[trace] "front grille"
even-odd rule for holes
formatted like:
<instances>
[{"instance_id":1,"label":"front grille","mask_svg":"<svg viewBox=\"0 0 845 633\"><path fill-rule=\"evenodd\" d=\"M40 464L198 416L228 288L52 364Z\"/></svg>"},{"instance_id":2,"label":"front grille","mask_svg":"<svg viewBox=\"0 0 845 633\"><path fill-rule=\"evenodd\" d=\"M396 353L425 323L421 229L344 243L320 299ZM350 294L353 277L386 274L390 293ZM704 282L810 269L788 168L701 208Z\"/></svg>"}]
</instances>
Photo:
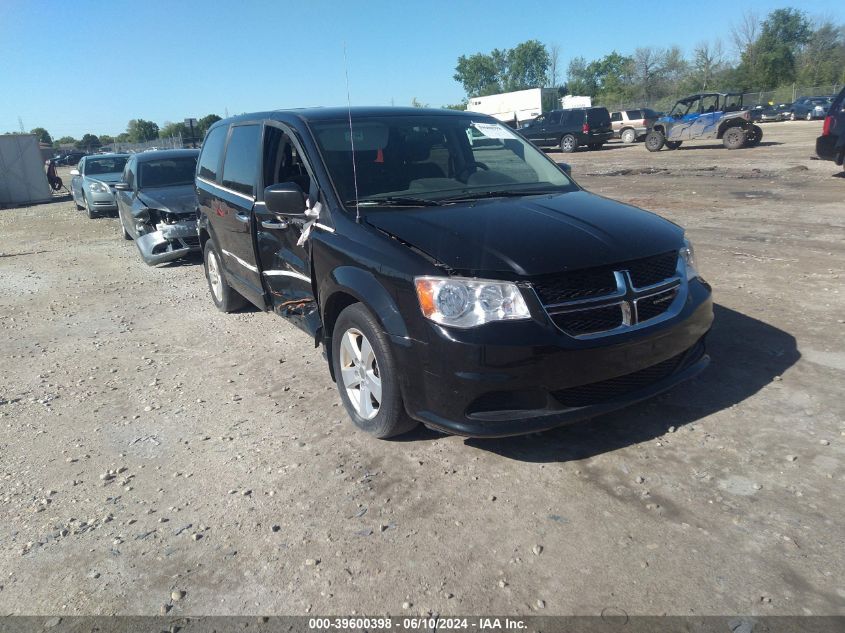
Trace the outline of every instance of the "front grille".
<instances>
[{"instance_id":1,"label":"front grille","mask_svg":"<svg viewBox=\"0 0 845 633\"><path fill-rule=\"evenodd\" d=\"M637 287L649 286L674 276L677 264L677 251L670 251L656 256L609 265L538 277L532 280L532 284L543 304L547 306L574 300L612 294L616 289L614 271L629 271L633 285Z\"/></svg>"},{"instance_id":2,"label":"front grille","mask_svg":"<svg viewBox=\"0 0 845 633\"><path fill-rule=\"evenodd\" d=\"M617 270L628 270L630 274L632 282L635 287L641 288L655 284L675 275L677 264L678 255L676 251L672 251L663 254L618 265Z\"/></svg>"},{"instance_id":3,"label":"front grille","mask_svg":"<svg viewBox=\"0 0 845 633\"><path fill-rule=\"evenodd\" d=\"M667 291L641 298L637 302L637 317L639 322L643 322L659 316L665 312L674 299L678 292L678 288L676 287Z\"/></svg>"},{"instance_id":4,"label":"front grille","mask_svg":"<svg viewBox=\"0 0 845 633\"><path fill-rule=\"evenodd\" d=\"M552 319L559 328L575 336L611 330L623 324L623 318L621 306L617 304L587 310L583 310L552 315Z\"/></svg>"},{"instance_id":5,"label":"front grille","mask_svg":"<svg viewBox=\"0 0 845 633\"><path fill-rule=\"evenodd\" d=\"M189 236L180 238L186 246L191 247L199 247L199 236Z\"/></svg>"},{"instance_id":6,"label":"front grille","mask_svg":"<svg viewBox=\"0 0 845 633\"><path fill-rule=\"evenodd\" d=\"M667 360L641 370L620 377L552 392L553 397L565 407L582 407L603 403L621 397L652 385L689 366L699 359L704 351L703 343L699 342L690 349Z\"/></svg>"}]
</instances>

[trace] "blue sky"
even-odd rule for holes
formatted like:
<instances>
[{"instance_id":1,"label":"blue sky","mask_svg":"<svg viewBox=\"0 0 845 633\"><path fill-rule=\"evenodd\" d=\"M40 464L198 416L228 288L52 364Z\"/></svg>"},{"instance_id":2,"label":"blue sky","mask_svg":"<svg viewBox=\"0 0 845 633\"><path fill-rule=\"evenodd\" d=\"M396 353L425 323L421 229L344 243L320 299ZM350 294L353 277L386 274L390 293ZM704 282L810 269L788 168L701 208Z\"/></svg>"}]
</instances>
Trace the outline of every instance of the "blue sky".
<instances>
[{"instance_id":1,"label":"blue sky","mask_svg":"<svg viewBox=\"0 0 845 633\"><path fill-rule=\"evenodd\" d=\"M561 45L563 68L572 56L599 57L614 49L626 54L638 46L667 46L676 43L688 52L698 41L721 37L728 47L731 17L751 9L762 15L777 7L796 5L810 14L845 22L845 4L841 0L786 2L715 0L669 5L602 0L585 2L451 1L372 1L168 0L0 0L0 132L17 130L20 115L26 129L45 126L55 138L65 135L80 137L84 132L118 134L132 117L150 119L160 124L213 112L221 115L268 109L346 103L343 47L346 42L352 104L408 105L412 98L435 106L458 102L465 95L452 77L458 55L511 47L528 38Z\"/></svg>"}]
</instances>

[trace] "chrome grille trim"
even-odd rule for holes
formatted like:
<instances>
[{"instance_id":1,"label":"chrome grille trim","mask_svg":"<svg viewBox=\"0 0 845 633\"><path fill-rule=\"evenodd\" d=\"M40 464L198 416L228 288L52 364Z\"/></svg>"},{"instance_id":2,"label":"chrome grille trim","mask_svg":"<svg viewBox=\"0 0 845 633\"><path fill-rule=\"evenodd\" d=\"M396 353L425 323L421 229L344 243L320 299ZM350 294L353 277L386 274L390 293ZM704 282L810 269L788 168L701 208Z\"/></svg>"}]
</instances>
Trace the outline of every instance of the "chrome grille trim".
<instances>
[{"instance_id":1,"label":"chrome grille trim","mask_svg":"<svg viewBox=\"0 0 845 633\"><path fill-rule=\"evenodd\" d=\"M686 268L682 258L678 257L674 275L657 283L642 287L634 286L630 272L624 269L613 272L616 288L612 293L546 305L542 304L539 295L535 290L538 300L549 318L559 330L575 338L587 340L627 332L635 331L643 327L648 327L677 316L686 301L687 293ZM563 328L553 317L607 308L620 305L621 318L619 326L585 333L572 333ZM639 315L638 302L656 297L664 294L668 296L666 309L659 313L641 320Z\"/></svg>"}]
</instances>

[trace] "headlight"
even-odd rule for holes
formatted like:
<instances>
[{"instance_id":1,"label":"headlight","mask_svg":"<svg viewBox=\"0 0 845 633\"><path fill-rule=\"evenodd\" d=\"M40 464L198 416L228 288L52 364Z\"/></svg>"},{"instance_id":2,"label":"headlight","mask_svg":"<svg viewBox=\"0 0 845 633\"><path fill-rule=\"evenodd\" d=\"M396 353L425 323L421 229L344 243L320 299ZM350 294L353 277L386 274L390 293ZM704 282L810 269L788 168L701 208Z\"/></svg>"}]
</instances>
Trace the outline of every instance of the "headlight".
<instances>
[{"instance_id":1,"label":"headlight","mask_svg":"<svg viewBox=\"0 0 845 633\"><path fill-rule=\"evenodd\" d=\"M514 283L451 277L416 277L415 285L419 303L424 316L432 321L445 325L462 328L468 328L494 321L522 319L530 318L530 313L518 287Z\"/></svg>"},{"instance_id":2,"label":"headlight","mask_svg":"<svg viewBox=\"0 0 845 633\"><path fill-rule=\"evenodd\" d=\"M97 181L93 181L88 184L90 190L93 192L100 192L107 193L110 191L109 187L105 184L101 182Z\"/></svg>"},{"instance_id":3,"label":"headlight","mask_svg":"<svg viewBox=\"0 0 845 633\"><path fill-rule=\"evenodd\" d=\"M684 262L686 273L686 278L688 281L699 276L696 266L694 250L692 243L688 239L684 239L684 247L680 248L679 255Z\"/></svg>"}]
</instances>

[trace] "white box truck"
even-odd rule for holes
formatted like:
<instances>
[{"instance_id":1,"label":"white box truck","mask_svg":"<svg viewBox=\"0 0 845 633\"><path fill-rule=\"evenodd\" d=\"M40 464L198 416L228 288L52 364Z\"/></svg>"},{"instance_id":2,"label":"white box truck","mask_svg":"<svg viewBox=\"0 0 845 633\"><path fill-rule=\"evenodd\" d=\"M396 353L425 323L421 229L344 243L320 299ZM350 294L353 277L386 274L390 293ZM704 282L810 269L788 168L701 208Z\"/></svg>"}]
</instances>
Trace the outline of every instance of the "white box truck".
<instances>
[{"instance_id":1,"label":"white box truck","mask_svg":"<svg viewBox=\"0 0 845 633\"><path fill-rule=\"evenodd\" d=\"M520 127L523 122L534 119L542 113L556 108L558 101L558 91L554 88L536 88L530 89L470 98L466 110L489 115L513 127Z\"/></svg>"}]
</instances>

